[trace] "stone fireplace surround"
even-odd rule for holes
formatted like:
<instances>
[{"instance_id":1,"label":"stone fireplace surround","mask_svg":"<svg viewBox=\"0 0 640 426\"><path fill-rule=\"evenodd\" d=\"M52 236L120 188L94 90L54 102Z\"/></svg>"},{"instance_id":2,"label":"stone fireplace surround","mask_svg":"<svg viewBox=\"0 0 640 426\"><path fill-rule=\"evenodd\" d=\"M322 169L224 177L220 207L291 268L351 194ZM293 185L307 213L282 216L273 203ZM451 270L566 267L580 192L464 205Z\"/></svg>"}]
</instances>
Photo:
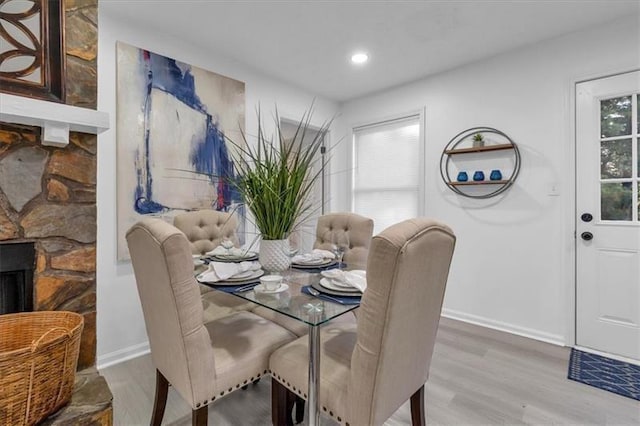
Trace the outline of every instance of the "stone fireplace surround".
<instances>
[{"instance_id":1,"label":"stone fireplace surround","mask_svg":"<svg viewBox=\"0 0 640 426\"><path fill-rule=\"evenodd\" d=\"M70 144L65 149L41 145L41 128L0 122L0 243L33 242L35 249L35 270L33 274L33 310L68 310L82 314L85 322L81 342L76 383L71 403L51 416L42 424L85 424L112 425L112 397L105 380L96 372L96 168L97 136L89 134L70 132ZM97 55L98 15L97 0L65 0L66 104L95 110L97 101Z\"/></svg>"}]
</instances>

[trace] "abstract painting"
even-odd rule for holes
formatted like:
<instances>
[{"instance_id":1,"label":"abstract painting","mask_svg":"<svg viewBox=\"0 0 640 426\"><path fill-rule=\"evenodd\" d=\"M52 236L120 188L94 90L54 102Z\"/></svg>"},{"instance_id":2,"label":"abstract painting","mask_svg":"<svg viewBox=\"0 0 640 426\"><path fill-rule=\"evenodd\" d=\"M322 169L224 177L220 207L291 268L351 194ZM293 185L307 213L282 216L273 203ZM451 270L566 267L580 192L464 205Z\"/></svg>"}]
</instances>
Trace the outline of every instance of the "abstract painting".
<instances>
[{"instance_id":1,"label":"abstract painting","mask_svg":"<svg viewBox=\"0 0 640 426\"><path fill-rule=\"evenodd\" d=\"M242 140L245 117L245 83L157 54L119 42L117 46L117 176L118 260L129 258L125 237L126 230L145 216L155 216L171 222L175 215L185 211L209 208L227 211L236 211L240 214L239 223L244 226L244 214L240 197L228 183L234 176L232 154L233 144L226 143L226 137L237 143Z\"/></svg>"}]
</instances>

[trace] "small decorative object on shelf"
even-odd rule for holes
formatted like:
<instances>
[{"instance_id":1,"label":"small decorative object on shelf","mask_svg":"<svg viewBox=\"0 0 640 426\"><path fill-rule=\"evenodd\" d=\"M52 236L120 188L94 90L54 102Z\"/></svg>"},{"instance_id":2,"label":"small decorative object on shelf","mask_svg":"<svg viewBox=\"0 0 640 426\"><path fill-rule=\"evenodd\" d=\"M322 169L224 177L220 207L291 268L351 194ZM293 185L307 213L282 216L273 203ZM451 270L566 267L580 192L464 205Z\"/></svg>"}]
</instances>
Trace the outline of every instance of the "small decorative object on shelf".
<instances>
[{"instance_id":1,"label":"small decorative object on shelf","mask_svg":"<svg viewBox=\"0 0 640 426\"><path fill-rule=\"evenodd\" d=\"M476 171L473 176L473 180L477 182L478 181L484 181L485 177L484 172L482 171Z\"/></svg>"},{"instance_id":2,"label":"small decorative object on shelf","mask_svg":"<svg viewBox=\"0 0 640 426\"><path fill-rule=\"evenodd\" d=\"M473 142L472 146L475 147L484 147L485 143L485 141L484 137L481 133L477 133L472 137Z\"/></svg>"},{"instance_id":3,"label":"small decorative object on shelf","mask_svg":"<svg viewBox=\"0 0 640 426\"><path fill-rule=\"evenodd\" d=\"M440 167L441 176L444 182L453 192L466 197L480 199L493 197L502 193L512 186L519 173L521 164L521 157L517 145L504 133L494 128L488 127L474 127L461 132L452 138L443 151L441 156ZM491 170L487 181L482 170L478 170L473 174L471 182L466 172L456 172L462 168L475 168L482 169L487 159L491 159L492 165L497 167ZM457 165L455 161L460 161ZM455 181L452 176L456 176Z\"/></svg>"}]
</instances>

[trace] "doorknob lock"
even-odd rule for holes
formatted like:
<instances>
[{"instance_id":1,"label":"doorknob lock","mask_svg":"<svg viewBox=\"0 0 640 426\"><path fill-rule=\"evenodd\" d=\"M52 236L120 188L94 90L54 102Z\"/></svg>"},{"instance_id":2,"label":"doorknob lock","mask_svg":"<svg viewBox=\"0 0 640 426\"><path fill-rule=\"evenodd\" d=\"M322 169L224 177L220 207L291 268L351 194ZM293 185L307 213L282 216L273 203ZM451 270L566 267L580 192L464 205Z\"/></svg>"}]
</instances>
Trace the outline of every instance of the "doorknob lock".
<instances>
[{"instance_id":1,"label":"doorknob lock","mask_svg":"<svg viewBox=\"0 0 640 426\"><path fill-rule=\"evenodd\" d=\"M593 218L592 214L588 213L583 213L581 216L581 220L585 222L590 222L594 219Z\"/></svg>"},{"instance_id":2,"label":"doorknob lock","mask_svg":"<svg viewBox=\"0 0 640 426\"><path fill-rule=\"evenodd\" d=\"M581 234L581 238L586 241L589 241L593 239L593 234L590 232L584 232Z\"/></svg>"}]
</instances>

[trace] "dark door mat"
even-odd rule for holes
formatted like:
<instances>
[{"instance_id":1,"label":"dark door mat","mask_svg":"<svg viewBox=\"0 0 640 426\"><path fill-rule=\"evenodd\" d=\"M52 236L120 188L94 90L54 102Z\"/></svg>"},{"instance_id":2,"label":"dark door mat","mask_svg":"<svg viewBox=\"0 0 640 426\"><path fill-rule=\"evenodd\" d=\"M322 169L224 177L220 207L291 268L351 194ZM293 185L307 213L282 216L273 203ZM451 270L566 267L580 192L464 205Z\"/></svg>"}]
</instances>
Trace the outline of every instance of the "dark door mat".
<instances>
[{"instance_id":1,"label":"dark door mat","mask_svg":"<svg viewBox=\"0 0 640 426\"><path fill-rule=\"evenodd\" d=\"M640 401L640 366L573 349L572 349L569 363L568 376L569 379L592 386Z\"/></svg>"}]
</instances>

